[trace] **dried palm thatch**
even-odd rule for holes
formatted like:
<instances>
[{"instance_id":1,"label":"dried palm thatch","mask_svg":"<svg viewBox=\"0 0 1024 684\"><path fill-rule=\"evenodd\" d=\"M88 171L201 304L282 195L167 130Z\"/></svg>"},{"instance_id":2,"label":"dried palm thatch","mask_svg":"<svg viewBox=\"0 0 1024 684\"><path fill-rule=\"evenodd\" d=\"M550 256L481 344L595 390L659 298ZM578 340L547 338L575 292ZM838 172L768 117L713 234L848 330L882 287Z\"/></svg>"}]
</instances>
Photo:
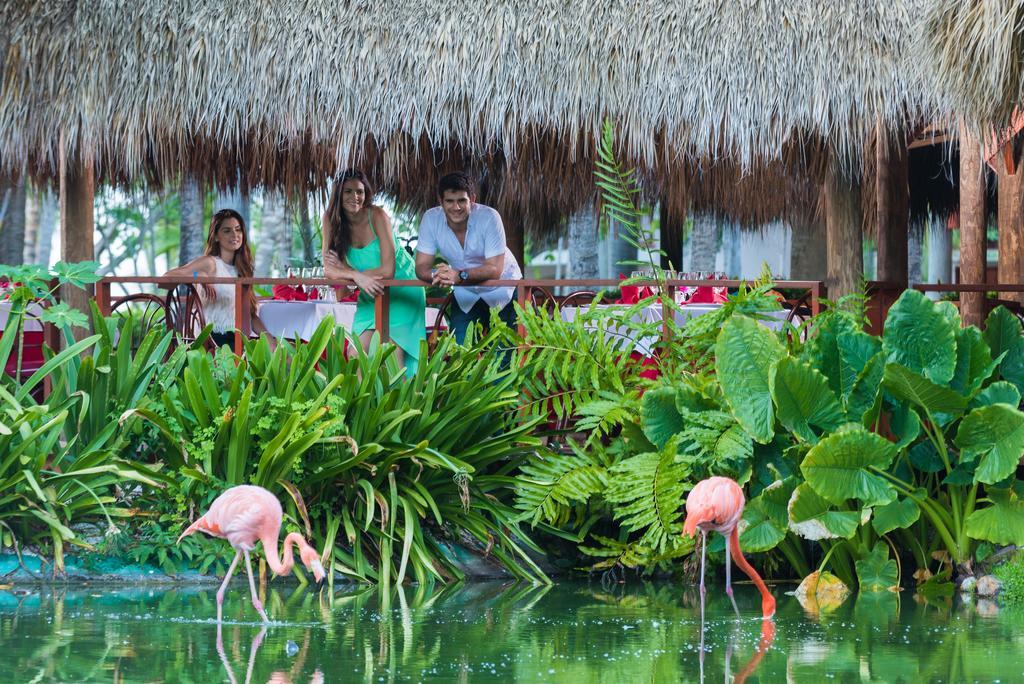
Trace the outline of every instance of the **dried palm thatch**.
<instances>
[{"instance_id":1,"label":"dried palm thatch","mask_svg":"<svg viewBox=\"0 0 1024 684\"><path fill-rule=\"evenodd\" d=\"M1024 103L1024 4L1016 0L946 0L931 4L916 50L920 53L919 61L932 63L932 76L937 91L946 94L948 108L961 114L968 123L979 130L1004 127L1010 124L1014 109Z\"/></svg>"},{"instance_id":2,"label":"dried palm thatch","mask_svg":"<svg viewBox=\"0 0 1024 684\"><path fill-rule=\"evenodd\" d=\"M625 154L651 169L664 160L729 157L744 170L760 159L779 160L788 145L822 138L843 156L855 156L876 120L895 127L909 118L930 116L934 107L909 48L922 12L938 0L863 0L856 2L809 2L805 0L685 1L540 0L462 3L457 12L442 4L405 0L279 0L142 0L138 1L8 0L0 10L0 158L28 162L38 172L53 171L60 134L110 178L167 177L187 169L224 184L236 179L278 186L317 185L339 166L356 160L369 141L385 176L396 178L414 162L404 153L424 140L435 151L457 146L475 156L497 151L508 161L530 152L524 143L549 137L569 144L561 154L570 163L586 154L605 117L617 121Z\"/></svg>"}]
</instances>

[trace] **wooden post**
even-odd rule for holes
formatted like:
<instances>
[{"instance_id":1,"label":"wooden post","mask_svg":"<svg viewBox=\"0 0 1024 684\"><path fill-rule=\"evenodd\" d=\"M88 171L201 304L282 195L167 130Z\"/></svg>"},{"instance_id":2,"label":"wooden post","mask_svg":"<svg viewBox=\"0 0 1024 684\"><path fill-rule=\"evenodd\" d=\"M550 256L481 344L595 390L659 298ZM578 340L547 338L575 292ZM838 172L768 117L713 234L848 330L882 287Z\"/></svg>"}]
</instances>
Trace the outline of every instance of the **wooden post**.
<instances>
[{"instance_id":1,"label":"wooden post","mask_svg":"<svg viewBox=\"0 0 1024 684\"><path fill-rule=\"evenodd\" d=\"M863 252L859 182L854 180L848 170L843 168L841 161L833 157L829 160L825 183L825 200L827 259L827 274L826 283L829 297L834 301L841 297L858 291L863 274Z\"/></svg>"},{"instance_id":2,"label":"wooden post","mask_svg":"<svg viewBox=\"0 0 1024 684\"><path fill-rule=\"evenodd\" d=\"M69 150L65 136L62 132L59 149L59 179L61 258L64 262L90 261L94 259L94 174L91 160L83 160L78 150ZM62 288L62 297L71 307L88 315L90 291L67 285ZM83 339L88 332L77 328L73 330L76 339Z\"/></svg>"},{"instance_id":3,"label":"wooden post","mask_svg":"<svg viewBox=\"0 0 1024 684\"><path fill-rule=\"evenodd\" d=\"M382 293L375 298L375 325L382 344L390 340L389 319L388 313L390 308L390 286L385 285Z\"/></svg>"},{"instance_id":4,"label":"wooden post","mask_svg":"<svg viewBox=\"0 0 1024 684\"><path fill-rule=\"evenodd\" d=\"M236 280L234 287L235 291L234 295L235 301L235 320L234 353L239 357L244 354L244 345L243 341L245 325L245 312L247 303L243 301L245 291L241 280Z\"/></svg>"},{"instance_id":5,"label":"wooden post","mask_svg":"<svg viewBox=\"0 0 1024 684\"><path fill-rule=\"evenodd\" d=\"M95 297L100 313L105 317L110 315L111 308L110 293L110 282L104 279L96 282L96 293Z\"/></svg>"},{"instance_id":6,"label":"wooden post","mask_svg":"<svg viewBox=\"0 0 1024 684\"><path fill-rule=\"evenodd\" d=\"M908 282L908 233L909 209L908 154L902 136L891 134L880 126L876 129L876 208L875 217L877 232L877 279L905 286Z\"/></svg>"},{"instance_id":7,"label":"wooden post","mask_svg":"<svg viewBox=\"0 0 1024 684\"><path fill-rule=\"evenodd\" d=\"M985 179L983 173L982 156L980 142L962 125L960 133L960 227L961 231L960 248L960 274L962 283L981 284L985 282L986 258L985 212ZM981 325L984 315L984 292L961 293L961 317L964 325Z\"/></svg>"},{"instance_id":8,"label":"wooden post","mask_svg":"<svg viewBox=\"0 0 1024 684\"><path fill-rule=\"evenodd\" d=\"M1020 169L1013 165L1012 149L1008 166L1004 156L996 165L998 214L998 282L1004 284L1016 284L1022 282L1022 273L1020 251L1022 247L1022 222L1024 222L1024 183ZM1007 293L1005 297L1021 302L1021 293ZM1013 142L1009 141L1004 149L1012 148Z\"/></svg>"}]
</instances>

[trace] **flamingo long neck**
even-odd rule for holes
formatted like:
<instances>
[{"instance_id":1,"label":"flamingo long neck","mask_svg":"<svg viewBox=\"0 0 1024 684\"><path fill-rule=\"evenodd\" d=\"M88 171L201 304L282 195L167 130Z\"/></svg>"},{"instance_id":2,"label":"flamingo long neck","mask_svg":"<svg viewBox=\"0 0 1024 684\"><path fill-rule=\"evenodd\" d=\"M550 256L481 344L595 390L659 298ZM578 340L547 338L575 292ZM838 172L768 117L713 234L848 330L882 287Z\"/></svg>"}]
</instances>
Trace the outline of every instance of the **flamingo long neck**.
<instances>
[{"instance_id":1,"label":"flamingo long neck","mask_svg":"<svg viewBox=\"0 0 1024 684\"><path fill-rule=\"evenodd\" d=\"M733 559L737 566L754 582L761 594L762 598L762 602L763 618L771 618L775 612L776 602L773 596L760 576L752 566L748 563L743 554L739 542L739 532L737 528L734 528L729 536L730 549Z\"/></svg>"},{"instance_id":2,"label":"flamingo long neck","mask_svg":"<svg viewBox=\"0 0 1024 684\"><path fill-rule=\"evenodd\" d=\"M284 538L282 557L278 553L276 534L272 540L263 539L264 552L267 562L271 569L276 575L281 576L289 574L294 566L293 545L303 546L306 542L299 533L290 533Z\"/></svg>"}]
</instances>

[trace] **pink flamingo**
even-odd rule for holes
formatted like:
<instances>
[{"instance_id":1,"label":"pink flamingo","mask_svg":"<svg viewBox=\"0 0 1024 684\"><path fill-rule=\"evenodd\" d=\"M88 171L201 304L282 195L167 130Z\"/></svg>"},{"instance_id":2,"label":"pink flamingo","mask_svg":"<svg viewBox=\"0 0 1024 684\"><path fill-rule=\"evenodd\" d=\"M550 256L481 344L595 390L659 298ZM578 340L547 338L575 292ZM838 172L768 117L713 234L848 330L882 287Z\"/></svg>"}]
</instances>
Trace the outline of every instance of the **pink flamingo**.
<instances>
[{"instance_id":1,"label":"pink flamingo","mask_svg":"<svg viewBox=\"0 0 1024 684\"><path fill-rule=\"evenodd\" d=\"M698 483L688 495L686 501L687 515L684 524L684 536L694 536L698 528L702 534L700 594L701 598L701 615L703 624L706 591L704 582L706 547L706 536L708 531L717 531L727 538L726 551L726 592L739 616L739 611L734 598L731 583L731 565L732 559L749 576L761 593L763 618L768 619L774 615L776 606L775 600L760 576L746 560L741 551L737 526L742 516L745 502L742 490L736 482L727 477L712 477Z\"/></svg>"},{"instance_id":2,"label":"pink flamingo","mask_svg":"<svg viewBox=\"0 0 1024 684\"><path fill-rule=\"evenodd\" d=\"M261 541L268 564L275 574L281 576L288 574L294 566L292 545L298 545L301 561L319 583L326 574L316 550L297 532L285 536L282 561L278 553L278 538L283 516L281 505L275 496L265 489L257 486L241 485L227 489L213 502L208 511L189 526L177 540L198 531L227 540L237 552L216 595L218 624L222 619L223 600L227 586L241 556L245 557L253 605L265 623L269 620L257 595L250 559L250 551L254 550L257 541Z\"/></svg>"}]
</instances>

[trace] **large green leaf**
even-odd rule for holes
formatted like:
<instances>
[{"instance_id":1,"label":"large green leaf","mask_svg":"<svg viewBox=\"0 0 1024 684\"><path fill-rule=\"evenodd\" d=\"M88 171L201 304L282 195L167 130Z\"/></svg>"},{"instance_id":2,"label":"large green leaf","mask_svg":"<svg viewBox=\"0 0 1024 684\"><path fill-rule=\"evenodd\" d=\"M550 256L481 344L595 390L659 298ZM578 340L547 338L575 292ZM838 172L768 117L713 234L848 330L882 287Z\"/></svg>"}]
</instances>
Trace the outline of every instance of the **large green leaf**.
<instances>
[{"instance_id":1,"label":"large green leaf","mask_svg":"<svg viewBox=\"0 0 1024 684\"><path fill-rule=\"evenodd\" d=\"M1021 321L1004 307L999 306L990 313L986 320L984 337L990 348L992 356L996 358L1003 354L1002 360L999 365L999 372L1002 377L1013 384L1024 395L1024 338L1021 331Z\"/></svg>"},{"instance_id":2,"label":"large green leaf","mask_svg":"<svg viewBox=\"0 0 1024 684\"><path fill-rule=\"evenodd\" d=\"M891 431L898 439L895 449L901 449L913 443L920 433L921 423L916 412L907 404L898 402L891 412L889 426Z\"/></svg>"},{"instance_id":3,"label":"large green leaf","mask_svg":"<svg viewBox=\"0 0 1024 684\"><path fill-rule=\"evenodd\" d=\"M885 322L883 337L883 349L890 361L902 365L936 383L947 384L953 376L956 363L956 329L941 311L936 309L935 304L922 293L915 290L906 290L890 309Z\"/></svg>"},{"instance_id":4,"label":"large green leaf","mask_svg":"<svg viewBox=\"0 0 1024 684\"><path fill-rule=\"evenodd\" d=\"M817 494L806 482L795 488L788 504L789 528L801 537L814 541L824 539L838 538L851 539L856 533L861 517L856 511L839 511L832 508L828 501Z\"/></svg>"},{"instance_id":5,"label":"large green leaf","mask_svg":"<svg viewBox=\"0 0 1024 684\"><path fill-rule=\"evenodd\" d=\"M895 397L923 408L933 415L940 413L955 415L961 413L967 405L967 399L951 389L938 385L911 369L895 363L886 364L883 383L886 390Z\"/></svg>"},{"instance_id":6,"label":"large green leaf","mask_svg":"<svg viewBox=\"0 0 1024 684\"><path fill-rule=\"evenodd\" d=\"M868 427L873 424L880 406L880 392L883 380L886 360L884 352L880 352L869 360L858 376L846 401L847 414L850 420L861 423Z\"/></svg>"},{"instance_id":7,"label":"large green leaf","mask_svg":"<svg viewBox=\"0 0 1024 684\"><path fill-rule=\"evenodd\" d=\"M872 358L881 351L881 342L878 338L858 330L853 330L838 336L837 341L840 364L840 399L847 401L854 387L857 380Z\"/></svg>"},{"instance_id":8,"label":"large green leaf","mask_svg":"<svg viewBox=\"0 0 1024 684\"><path fill-rule=\"evenodd\" d=\"M882 535L889 533L893 530L907 528L919 519L920 513L918 505L911 498L903 498L875 508L873 512L872 525L877 534Z\"/></svg>"},{"instance_id":9,"label":"large green leaf","mask_svg":"<svg viewBox=\"0 0 1024 684\"><path fill-rule=\"evenodd\" d=\"M974 327L960 328L956 333L957 345L957 356L956 365L953 377L950 383L950 387L959 393L968 397L977 391L992 374L998 365L998 361L993 360L990 348L983 338L981 331Z\"/></svg>"},{"instance_id":10,"label":"large green leaf","mask_svg":"<svg viewBox=\"0 0 1024 684\"><path fill-rule=\"evenodd\" d=\"M767 487L756 497L750 500L744 509L742 529L740 536L740 542L743 549L750 552L762 552L775 548L785 537L788 530L788 502L797 484L796 478L791 477L784 480L778 480Z\"/></svg>"},{"instance_id":11,"label":"large green leaf","mask_svg":"<svg viewBox=\"0 0 1024 684\"><path fill-rule=\"evenodd\" d=\"M732 408L737 420L751 437L761 443L768 443L774 435L774 413L769 380L772 367L780 359L786 355L785 349L772 331L746 316L733 316L723 326L715 344L716 364L716 373L726 399Z\"/></svg>"},{"instance_id":12,"label":"large green leaf","mask_svg":"<svg viewBox=\"0 0 1024 684\"><path fill-rule=\"evenodd\" d=\"M878 474L871 472L868 468L886 469L891 463L895 454L895 448L891 443L878 435L862 429L848 429L829 436L821 441L808 452L800 467L807 482L818 494L835 504L840 504L849 499L858 498L867 506L887 503L895 498L895 492L891 484Z\"/></svg>"},{"instance_id":13,"label":"large green leaf","mask_svg":"<svg viewBox=\"0 0 1024 684\"><path fill-rule=\"evenodd\" d=\"M883 541L878 541L870 553L855 562L860 591L865 592L894 591L898 590L899 578L898 567L895 560L889 558L889 546Z\"/></svg>"},{"instance_id":14,"label":"large green leaf","mask_svg":"<svg viewBox=\"0 0 1024 684\"><path fill-rule=\"evenodd\" d=\"M818 439L809 426L813 425L827 431L835 429L843 423L843 412L824 375L806 363L789 357L779 360L769 378L771 391L776 407L779 421L802 440L812 442Z\"/></svg>"},{"instance_id":15,"label":"large green leaf","mask_svg":"<svg viewBox=\"0 0 1024 684\"><path fill-rule=\"evenodd\" d=\"M659 449L663 447L673 435L682 431L685 426L683 418L676 408L676 389L671 386L661 386L645 392L642 399L640 416L642 429L647 439Z\"/></svg>"},{"instance_id":16,"label":"large green leaf","mask_svg":"<svg viewBox=\"0 0 1024 684\"><path fill-rule=\"evenodd\" d=\"M1019 407L1021 402L1021 395L1019 391L1013 384L1006 381L996 381L983 389L973 398L969 405L972 408L997 404L1007 404L1014 407Z\"/></svg>"},{"instance_id":17,"label":"large green leaf","mask_svg":"<svg viewBox=\"0 0 1024 684\"><path fill-rule=\"evenodd\" d=\"M974 511L965 521L965 532L972 538L1005 545L1013 544L1019 546L1024 545L1024 504L1012 490L993 489L988 492L993 505Z\"/></svg>"},{"instance_id":18,"label":"large green leaf","mask_svg":"<svg viewBox=\"0 0 1024 684\"><path fill-rule=\"evenodd\" d=\"M840 340L855 335L858 331L854 322L845 316L831 315L819 326L804 348L801 358L811 364L825 376L834 394L839 397L846 397L851 389L854 378L849 378L851 352L854 345L848 345L846 359L842 356Z\"/></svg>"},{"instance_id":19,"label":"large green leaf","mask_svg":"<svg viewBox=\"0 0 1024 684\"><path fill-rule=\"evenodd\" d=\"M961 449L962 459L971 456L981 456L980 461L974 475L975 481L990 484L1000 481L1014 472L1024 452L1024 414L1015 408L1004 404L996 404L976 409L967 414L960 423L955 440L956 445Z\"/></svg>"}]
</instances>

